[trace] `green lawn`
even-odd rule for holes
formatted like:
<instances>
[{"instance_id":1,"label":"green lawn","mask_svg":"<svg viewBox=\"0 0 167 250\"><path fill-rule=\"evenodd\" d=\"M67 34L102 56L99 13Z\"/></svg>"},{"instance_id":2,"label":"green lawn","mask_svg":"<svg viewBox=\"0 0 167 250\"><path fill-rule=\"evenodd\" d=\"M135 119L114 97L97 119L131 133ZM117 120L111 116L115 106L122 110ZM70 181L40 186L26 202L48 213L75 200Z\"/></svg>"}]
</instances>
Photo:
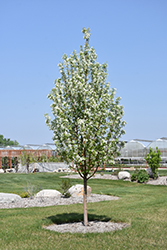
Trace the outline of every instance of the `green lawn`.
<instances>
[{"instance_id":1,"label":"green lawn","mask_svg":"<svg viewBox=\"0 0 167 250\"><path fill-rule=\"evenodd\" d=\"M92 192L119 196L121 198L116 201L107 201L96 203L88 203L88 209L89 219L110 220L116 222L124 222L129 223L130 227L119 231L105 233L77 234L64 233L64 234L49 231L44 229L42 225L48 225L54 222L58 223L63 222L82 221L83 205L79 204L64 206L47 207L41 208L7 209L0 209L0 250L31 249L45 249L49 250L58 249L90 249L135 249L167 249L167 186L156 186L127 182L121 181L101 180L96 179L88 181L88 185L92 187ZM42 188L51 188L60 190L61 179L58 177L63 174L43 173L37 173L33 174L0 174L0 192L6 192L21 193L23 189L28 183L35 186L39 186ZM82 180L72 179L72 184L82 183Z\"/></svg>"}]
</instances>

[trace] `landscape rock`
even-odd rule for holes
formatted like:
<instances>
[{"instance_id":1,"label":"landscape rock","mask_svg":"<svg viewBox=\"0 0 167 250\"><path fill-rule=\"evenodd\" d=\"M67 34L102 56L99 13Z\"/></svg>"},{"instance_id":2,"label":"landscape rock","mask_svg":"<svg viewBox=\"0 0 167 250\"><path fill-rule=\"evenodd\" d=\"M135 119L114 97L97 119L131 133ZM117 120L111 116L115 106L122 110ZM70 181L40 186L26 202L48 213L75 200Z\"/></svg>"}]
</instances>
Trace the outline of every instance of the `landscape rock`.
<instances>
[{"instance_id":1,"label":"landscape rock","mask_svg":"<svg viewBox=\"0 0 167 250\"><path fill-rule=\"evenodd\" d=\"M149 178L153 178L153 173L151 168L150 167L146 170L149 176Z\"/></svg>"},{"instance_id":2,"label":"landscape rock","mask_svg":"<svg viewBox=\"0 0 167 250\"><path fill-rule=\"evenodd\" d=\"M36 198L40 198L55 197L53 198L57 197L55 198L60 198L62 194L58 191L57 190L49 189L45 189L40 191L36 194L35 198L36 196Z\"/></svg>"},{"instance_id":3,"label":"landscape rock","mask_svg":"<svg viewBox=\"0 0 167 250\"><path fill-rule=\"evenodd\" d=\"M0 169L0 173L4 173L4 170L2 169Z\"/></svg>"},{"instance_id":4,"label":"landscape rock","mask_svg":"<svg viewBox=\"0 0 167 250\"><path fill-rule=\"evenodd\" d=\"M161 177L157 178L159 179L150 179L147 183L147 184L156 185L163 185L167 186L167 176L163 176Z\"/></svg>"},{"instance_id":5,"label":"landscape rock","mask_svg":"<svg viewBox=\"0 0 167 250\"><path fill-rule=\"evenodd\" d=\"M71 197L78 197L83 196L84 190L84 186L80 184L77 184L73 186L66 192L70 193ZM87 186L87 195L88 197L91 196L91 187Z\"/></svg>"},{"instance_id":6,"label":"landscape rock","mask_svg":"<svg viewBox=\"0 0 167 250\"><path fill-rule=\"evenodd\" d=\"M0 203L12 203L21 201L22 199L19 195L15 194L5 193L0 193Z\"/></svg>"},{"instance_id":7,"label":"landscape rock","mask_svg":"<svg viewBox=\"0 0 167 250\"><path fill-rule=\"evenodd\" d=\"M33 197L31 198L22 198L21 200L11 203L4 203L6 202L0 203L0 209L8 208L18 208L37 207L43 207L52 206L65 205L78 204L76 203L83 204L83 197L73 197L65 198L62 196L59 198L54 197L38 198ZM118 200L119 198L119 197L108 195L95 194L91 194L91 196L87 198L87 202L97 202L101 201Z\"/></svg>"},{"instance_id":8,"label":"landscape rock","mask_svg":"<svg viewBox=\"0 0 167 250\"><path fill-rule=\"evenodd\" d=\"M118 174L118 179L124 179L122 180L129 179L130 179L130 173L126 171L120 171Z\"/></svg>"},{"instance_id":9,"label":"landscape rock","mask_svg":"<svg viewBox=\"0 0 167 250\"><path fill-rule=\"evenodd\" d=\"M15 169L11 168L7 169L6 168L6 173L15 173L16 172Z\"/></svg>"}]
</instances>

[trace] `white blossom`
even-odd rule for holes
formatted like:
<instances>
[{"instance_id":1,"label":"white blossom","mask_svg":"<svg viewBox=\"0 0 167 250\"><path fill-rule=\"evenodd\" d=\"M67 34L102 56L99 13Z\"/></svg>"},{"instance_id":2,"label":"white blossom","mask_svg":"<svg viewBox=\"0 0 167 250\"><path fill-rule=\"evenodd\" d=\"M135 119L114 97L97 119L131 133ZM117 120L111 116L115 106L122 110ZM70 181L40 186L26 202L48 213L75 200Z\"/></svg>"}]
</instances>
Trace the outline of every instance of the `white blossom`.
<instances>
[{"instance_id":1,"label":"white blossom","mask_svg":"<svg viewBox=\"0 0 167 250\"><path fill-rule=\"evenodd\" d=\"M64 60L58 64L59 70L61 76L55 80L55 85L48 96L48 98L52 101L51 108L54 117L53 121L48 114L45 115L47 124L54 134L54 139L57 149L68 163L74 160L76 166L81 175L87 178L91 177L91 171L94 172L104 161L113 162L115 157L117 156L120 142L119 143L120 136L126 132L123 129L125 122L121 120L124 114L123 107L120 103L120 96L115 99L116 89L110 89L110 84L107 80L107 63L101 64L97 62L97 56L93 47L89 47L90 31L91 30L83 28L84 39L86 40L85 45L80 47L80 50L78 54L75 50L68 58L65 53L62 58ZM86 166L86 170L82 169Z\"/></svg>"}]
</instances>

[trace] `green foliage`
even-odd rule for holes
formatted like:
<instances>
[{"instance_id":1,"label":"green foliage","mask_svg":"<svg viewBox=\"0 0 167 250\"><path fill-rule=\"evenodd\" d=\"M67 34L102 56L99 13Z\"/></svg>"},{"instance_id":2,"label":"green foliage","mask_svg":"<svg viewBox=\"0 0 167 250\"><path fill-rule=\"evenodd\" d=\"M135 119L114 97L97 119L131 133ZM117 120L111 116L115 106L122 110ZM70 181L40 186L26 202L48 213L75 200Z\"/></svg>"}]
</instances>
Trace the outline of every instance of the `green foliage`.
<instances>
[{"instance_id":1,"label":"green foliage","mask_svg":"<svg viewBox=\"0 0 167 250\"><path fill-rule=\"evenodd\" d=\"M1 135L0 136L0 145L5 146L16 146L20 144L15 140L16 141L11 141L9 138L7 139L3 137L5 136Z\"/></svg>"},{"instance_id":2,"label":"green foliage","mask_svg":"<svg viewBox=\"0 0 167 250\"><path fill-rule=\"evenodd\" d=\"M22 165L29 164L35 162L61 162L63 161L61 156L55 157L57 156L53 156L48 158L46 154L41 155L37 157L35 154L31 153L27 153L25 149L20 156L20 160L22 164Z\"/></svg>"},{"instance_id":3,"label":"green foliage","mask_svg":"<svg viewBox=\"0 0 167 250\"><path fill-rule=\"evenodd\" d=\"M132 173L131 178L132 183L134 181L138 181L139 183L143 183L148 181L149 180L149 176L146 170L142 169L140 169L140 170L136 168L136 170Z\"/></svg>"},{"instance_id":4,"label":"green foliage","mask_svg":"<svg viewBox=\"0 0 167 250\"><path fill-rule=\"evenodd\" d=\"M131 175L131 181L134 182L132 181L137 181L138 177L137 179L138 174L135 172Z\"/></svg>"},{"instance_id":5,"label":"green foliage","mask_svg":"<svg viewBox=\"0 0 167 250\"><path fill-rule=\"evenodd\" d=\"M139 171L137 175L137 179L139 183L143 183L148 181L149 180L149 176L146 170L143 169L139 170Z\"/></svg>"},{"instance_id":6,"label":"green foliage","mask_svg":"<svg viewBox=\"0 0 167 250\"><path fill-rule=\"evenodd\" d=\"M6 172L6 170L9 166L9 161L8 157L3 157L2 160L2 167L4 171L5 174Z\"/></svg>"},{"instance_id":7,"label":"green foliage","mask_svg":"<svg viewBox=\"0 0 167 250\"><path fill-rule=\"evenodd\" d=\"M145 155L145 159L147 162L152 171L154 180L156 177L157 179L157 173L159 166L160 168L161 157L161 153L159 149L157 148L159 147L156 147L156 151L152 151L154 150L151 148L149 149L149 153Z\"/></svg>"},{"instance_id":8,"label":"green foliage","mask_svg":"<svg viewBox=\"0 0 167 250\"><path fill-rule=\"evenodd\" d=\"M116 88L110 89L110 84L107 80L107 63L100 64L97 60L97 56L94 48L89 46L90 30L83 28L82 32L84 35L85 42L84 46L80 46L79 54L74 50L72 54L68 57L65 53L62 58L64 60L59 65L60 77L55 80L55 85L48 96L48 97L52 102L51 107L54 118L52 121L51 118L48 114L45 114L47 124L54 134L54 140L57 150L66 162L74 162L76 169L84 181L84 189L87 190L87 180L91 178L95 173L100 165L107 161L110 163L114 163L114 158L119 154L118 150L120 146L125 144L118 139L126 132L123 129L126 123L122 119L124 114L123 107L120 103L121 98L119 97L115 98ZM86 192L84 192L84 225L87 225Z\"/></svg>"},{"instance_id":9,"label":"green foliage","mask_svg":"<svg viewBox=\"0 0 167 250\"><path fill-rule=\"evenodd\" d=\"M126 132L122 129L125 125L125 121L121 121L124 114L123 107L120 103L120 97L115 98L116 89L110 89L110 83L107 82L107 63L101 64L97 61L97 56L94 48L89 46L90 30L83 28L82 33L83 31L85 42L84 46L80 46L79 54L74 50L70 56L64 55L62 56L63 62L59 64L60 77L55 80L55 85L48 96L48 97L52 102L51 107L54 118L52 121L48 114L45 114L47 124L54 134L54 140L59 154L62 155L65 161L70 162L74 161L77 170L83 179L87 180L92 177L100 165L107 161L111 163L118 154L119 145L123 143L118 139Z\"/></svg>"},{"instance_id":10,"label":"green foliage","mask_svg":"<svg viewBox=\"0 0 167 250\"><path fill-rule=\"evenodd\" d=\"M20 160L22 165L29 164L34 161L34 157L32 153L29 153L25 151L27 150L23 150L21 155L20 156Z\"/></svg>"},{"instance_id":11,"label":"green foliage","mask_svg":"<svg viewBox=\"0 0 167 250\"><path fill-rule=\"evenodd\" d=\"M27 192L22 192L20 195L21 198L29 198L30 196L31 195Z\"/></svg>"},{"instance_id":12,"label":"green foliage","mask_svg":"<svg viewBox=\"0 0 167 250\"><path fill-rule=\"evenodd\" d=\"M68 189L72 186L71 181L70 179L62 179L62 181L60 185L62 191L62 195L63 194L65 198L69 198L71 196L69 192L68 193Z\"/></svg>"},{"instance_id":13,"label":"green foliage","mask_svg":"<svg viewBox=\"0 0 167 250\"><path fill-rule=\"evenodd\" d=\"M17 174L18 171L18 167L19 161L17 157L14 157L14 159L12 159L12 164L14 167Z\"/></svg>"},{"instance_id":14,"label":"green foliage","mask_svg":"<svg viewBox=\"0 0 167 250\"><path fill-rule=\"evenodd\" d=\"M122 166L118 165L118 168L114 170L113 168L112 173L112 175L118 176L118 174L121 170L122 172Z\"/></svg>"},{"instance_id":15,"label":"green foliage","mask_svg":"<svg viewBox=\"0 0 167 250\"><path fill-rule=\"evenodd\" d=\"M49 158L48 161L51 162L63 162L62 157L60 156L55 157L57 156L55 156L53 156Z\"/></svg>"},{"instance_id":16,"label":"green foliage","mask_svg":"<svg viewBox=\"0 0 167 250\"><path fill-rule=\"evenodd\" d=\"M28 197L33 198L34 195L41 190L42 190L42 188L36 185L34 185L29 182L27 182L27 184L24 188L25 192L24 192Z\"/></svg>"},{"instance_id":17,"label":"green foliage","mask_svg":"<svg viewBox=\"0 0 167 250\"><path fill-rule=\"evenodd\" d=\"M22 165L26 165L27 169L27 173L29 173L29 166L32 161L33 163L33 158L34 160L33 155L32 153L27 153L26 151L22 151L22 154L20 156L20 160Z\"/></svg>"}]
</instances>

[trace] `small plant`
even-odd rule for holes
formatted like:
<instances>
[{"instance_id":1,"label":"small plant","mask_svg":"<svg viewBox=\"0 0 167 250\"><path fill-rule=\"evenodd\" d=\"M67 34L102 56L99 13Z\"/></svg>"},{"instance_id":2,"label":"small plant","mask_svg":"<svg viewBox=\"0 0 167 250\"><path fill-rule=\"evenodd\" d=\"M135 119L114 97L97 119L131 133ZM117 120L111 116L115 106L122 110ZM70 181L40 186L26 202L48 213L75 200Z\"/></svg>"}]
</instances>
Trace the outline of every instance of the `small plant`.
<instances>
[{"instance_id":1,"label":"small plant","mask_svg":"<svg viewBox=\"0 0 167 250\"><path fill-rule=\"evenodd\" d=\"M104 174L104 172L101 171L100 174L102 177Z\"/></svg>"},{"instance_id":2,"label":"small plant","mask_svg":"<svg viewBox=\"0 0 167 250\"><path fill-rule=\"evenodd\" d=\"M138 182L141 183L147 182L149 180L149 176L146 170L142 169L144 170L141 169L141 171L140 169L137 175Z\"/></svg>"},{"instance_id":3,"label":"small plant","mask_svg":"<svg viewBox=\"0 0 167 250\"><path fill-rule=\"evenodd\" d=\"M13 163L16 173L18 172L18 168L19 162L17 157L15 157L13 161Z\"/></svg>"},{"instance_id":4,"label":"small plant","mask_svg":"<svg viewBox=\"0 0 167 250\"><path fill-rule=\"evenodd\" d=\"M119 173L120 171L121 173L122 169L120 166L116 171L116 175L120 174Z\"/></svg>"},{"instance_id":5,"label":"small plant","mask_svg":"<svg viewBox=\"0 0 167 250\"><path fill-rule=\"evenodd\" d=\"M157 148L159 147L156 147L156 151L152 151L154 150L151 148L149 149L149 153L145 155L145 159L147 162L152 171L153 175L153 179L156 179L158 177L157 173L159 166L160 168L161 157L161 153L159 149Z\"/></svg>"},{"instance_id":6,"label":"small plant","mask_svg":"<svg viewBox=\"0 0 167 250\"><path fill-rule=\"evenodd\" d=\"M8 157L4 157L2 160L2 164L3 166L2 167L4 171L5 174L6 172L6 171L9 165L9 161Z\"/></svg>"},{"instance_id":7,"label":"small plant","mask_svg":"<svg viewBox=\"0 0 167 250\"><path fill-rule=\"evenodd\" d=\"M115 169L116 170L112 169L112 171L111 175L119 176L118 175L118 174L121 170L122 172L122 169L120 165L119 168Z\"/></svg>"},{"instance_id":8,"label":"small plant","mask_svg":"<svg viewBox=\"0 0 167 250\"><path fill-rule=\"evenodd\" d=\"M67 191L64 195L64 198L70 198L71 196L72 195L68 192Z\"/></svg>"},{"instance_id":9,"label":"small plant","mask_svg":"<svg viewBox=\"0 0 167 250\"><path fill-rule=\"evenodd\" d=\"M62 195L63 194L65 198L69 198L71 196L69 192L68 193L68 189L72 186L71 181L70 179L62 179L62 181L60 185L62 191Z\"/></svg>"},{"instance_id":10,"label":"small plant","mask_svg":"<svg viewBox=\"0 0 167 250\"><path fill-rule=\"evenodd\" d=\"M138 178L137 177L138 174L135 172L131 175L131 181L134 182L132 181L137 181Z\"/></svg>"},{"instance_id":11,"label":"small plant","mask_svg":"<svg viewBox=\"0 0 167 250\"><path fill-rule=\"evenodd\" d=\"M42 190L42 188L36 187L30 183L29 184L28 182L26 187L24 187L24 193L27 193L28 195L28 197L33 198L33 197L38 191ZM25 196L24 198L26 198Z\"/></svg>"},{"instance_id":12,"label":"small plant","mask_svg":"<svg viewBox=\"0 0 167 250\"><path fill-rule=\"evenodd\" d=\"M31 195L27 192L22 192L20 195L21 198L29 198L30 196Z\"/></svg>"},{"instance_id":13,"label":"small plant","mask_svg":"<svg viewBox=\"0 0 167 250\"><path fill-rule=\"evenodd\" d=\"M137 168L131 176L131 181L138 181L139 183L143 183L148 181L149 180L149 176L146 170L142 169L138 170Z\"/></svg>"}]
</instances>

